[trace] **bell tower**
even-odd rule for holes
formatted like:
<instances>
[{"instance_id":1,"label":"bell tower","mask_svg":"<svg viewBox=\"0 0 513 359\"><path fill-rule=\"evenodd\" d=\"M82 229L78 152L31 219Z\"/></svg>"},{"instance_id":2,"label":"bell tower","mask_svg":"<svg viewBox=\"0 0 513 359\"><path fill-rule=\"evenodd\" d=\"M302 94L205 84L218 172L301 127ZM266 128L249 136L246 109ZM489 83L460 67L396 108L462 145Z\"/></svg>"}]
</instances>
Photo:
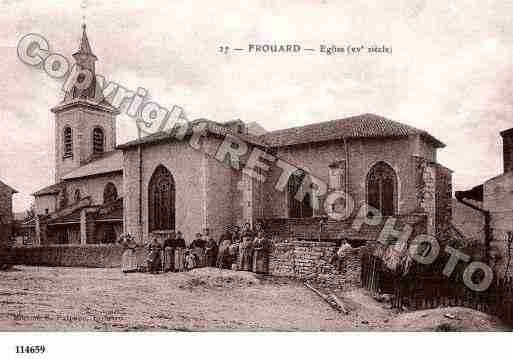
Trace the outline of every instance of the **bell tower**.
<instances>
[{"instance_id":1,"label":"bell tower","mask_svg":"<svg viewBox=\"0 0 513 359\"><path fill-rule=\"evenodd\" d=\"M76 70L80 71L75 84L67 91L62 102L51 109L55 116L55 183L61 182L63 177L68 173L100 157L105 153L115 150L116 144L116 117L120 112L104 99L101 88L97 86L95 71L95 65L97 58L92 51L86 31L86 25L82 24L82 35L79 50L73 54ZM83 82L88 86L84 89Z\"/></svg>"}]
</instances>

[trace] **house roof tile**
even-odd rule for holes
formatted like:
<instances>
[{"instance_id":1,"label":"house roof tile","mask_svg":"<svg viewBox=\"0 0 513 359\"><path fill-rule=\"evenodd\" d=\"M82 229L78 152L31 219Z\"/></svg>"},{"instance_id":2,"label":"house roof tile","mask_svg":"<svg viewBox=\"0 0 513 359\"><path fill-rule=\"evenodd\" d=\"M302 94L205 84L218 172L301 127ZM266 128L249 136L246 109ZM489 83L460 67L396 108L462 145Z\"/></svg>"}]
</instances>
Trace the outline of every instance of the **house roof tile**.
<instances>
[{"instance_id":1,"label":"house roof tile","mask_svg":"<svg viewBox=\"0 0 513 359\"><path fill-rule=\"evenodd\" d=\"M413 135L422 135L437 147L446 147L443 143L435 138L425 131L411 126L387 119L383 117L373 114L364 114L360 115L336 120L324 122L270 132L259 137L261 139L266 142L272 147L279 147L310 143L337 140L345 138L372 138L395 137L403 137Z\"/></svg>"},{"instance_id":2,"label":"house roof tile","mask_svg":"<svg viewBox=\"0 0 513 359\"><path fill-rule=\"evenodd\" d=\"M32 194L33 196L37 196L52 195L57 194L61 191L64 186L62 182L59 183L51 185L43 188Z\"/></svg>"}]
</instances>

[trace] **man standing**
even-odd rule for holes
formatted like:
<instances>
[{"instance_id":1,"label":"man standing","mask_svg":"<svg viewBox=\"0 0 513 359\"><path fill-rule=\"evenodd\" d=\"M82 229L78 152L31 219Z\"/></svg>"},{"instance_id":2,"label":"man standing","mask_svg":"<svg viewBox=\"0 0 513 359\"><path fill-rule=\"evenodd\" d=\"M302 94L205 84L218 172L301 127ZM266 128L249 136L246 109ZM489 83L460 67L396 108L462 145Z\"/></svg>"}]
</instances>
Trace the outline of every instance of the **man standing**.
<instances>
[{"instance_id":1,"label":"man standing","mask_svg":"<svg viewBox=\"0 0 513 359\"><path fill-rule=\"evenodd\" d=\"M156 238L154 236L148 246L148 250L147 265L149 273L156 274L158 273L161 262L160 264L161 257L160 250L161 252L161 247Z\"/></svg>"},{"instance_id":2,"label":"man standing","mask_svg":"<svg viewBox=\"0 0 513 359\"><path fill-rule=\"evenodd\" d=\"M342 271L342 264L345 256L350 252L352 248L351 246L346 239L342 239L340 246L336 253L332 258L329 264L336 265L338 271Z\"/></svg>"}]
</instances>

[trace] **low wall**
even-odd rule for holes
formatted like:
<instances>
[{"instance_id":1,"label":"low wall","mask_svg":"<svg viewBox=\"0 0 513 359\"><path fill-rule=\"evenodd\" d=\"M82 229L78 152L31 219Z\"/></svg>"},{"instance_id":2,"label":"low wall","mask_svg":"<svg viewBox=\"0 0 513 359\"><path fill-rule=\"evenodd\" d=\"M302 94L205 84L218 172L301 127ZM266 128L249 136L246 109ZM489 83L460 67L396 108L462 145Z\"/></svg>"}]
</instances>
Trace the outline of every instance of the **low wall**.
<instances>
[{"instance_id":1,"label":"low wall","mask_svg":"<svg viewBox=\"0 0 513 359\"><path fill-rule=\"evenodd\" d=\"M41 246L16 246L11 249L11 256L13 264L24 265L58 266L79 267L119 267L121 264L121 257L124 250L122 246L116 245L45 245Z\"/></svg>"},{"instance_id":2,"label":"low wall","mask_svg":"<svg viewBox=\"0 0 513 359\"><path fill-rule=\"evenodd\" d=\"M275 276L283 276L301 279L308 279L315 280L322 285L342 287L355 286L360 284L361 266L361 257L365 247L349 250L343 259L340 266L329 264L336 251L338 246L329 242L289 241L281 241L276 238L270 253L269 274ZM11 249L11 256L13 264L24 265L82 267L120 267L122 254L124 250L122 246L116 245L46 245L42 246L16 246ZM136 252L138 263L144 264L147 253L146 248L138 247Z\"/></svg>"},{"instance_id":3,"label":"low wall","mask_svg":"<svg viewBox=\"0 0 513 359\"><path fill-rule=\"evenodd\" d=\"M285 241L274 244L270 256L269 270L271 275L292 277L300 279L311 279L327 286L347 287L360 285L361 267L361 257L366 247L354 248L348 251L342 260L340 266L329 264L336 252L337 248L335 244L327 242L291 241Z\"/></svg>"}]
</instances>

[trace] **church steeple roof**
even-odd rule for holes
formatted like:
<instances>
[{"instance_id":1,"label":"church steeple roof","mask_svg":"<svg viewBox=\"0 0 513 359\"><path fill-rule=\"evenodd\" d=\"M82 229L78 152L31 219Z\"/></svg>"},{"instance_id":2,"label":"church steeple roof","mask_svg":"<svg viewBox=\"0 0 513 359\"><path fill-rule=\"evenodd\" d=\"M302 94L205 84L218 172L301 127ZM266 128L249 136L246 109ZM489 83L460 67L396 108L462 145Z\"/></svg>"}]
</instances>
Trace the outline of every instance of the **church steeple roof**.
<instances>
[{"instance_id":1,"label":"church steeple roof","mask_svg":"<svg viewBox=\"0 0 513 359\"><path fill-rule=\"evenodd\" d=\"M89 85L86 89L82 87L74 85L66 94L65 101L73 99L85 99L92 100L101 94L96 91L96 85L95 62L97 61L97 57L93 54L87 35L85 22L82 26L82 36L79 50L72 55L78 67L83 71L88 70L90 74ZM87 78L83 74L81 78ZM81 81L78 77L77 81Z\"/></svg>"},{"instance_id":2,"label":"church steeple roof","mask_svg":"<svg viewBox=\"0 0 513 359\"><path fill-rule=\"evenodd\" d=\"M78 83L71 84L70 88L66 89L64 99L61 104L51 109L51 111L57 113L77 104L85 104L88 106L93 106L95 109L115 114L119 114L119 110L111 105L103 96L102 88L98 86L96 79L95 66L97 58L92 51L86 32L85 22L82 26L82 36L79 50L73 54L78 70L82 71L75 80ZM90 81L86 89L81 81ZM76 85L81 82L81 86ZM88 76L91 79L87 80Z\"/></svg>"},{"instance_id":3,"label":"church steeple roof","mask_svg":"<svg viewBox=\"0 0 513 359\"><path fill-rule=\"evenodd\" d=\"M81 25L83 30L82 32L82 36L79 50L74 54L73 55L73 56L78 55L87 55L92 57L95 59L97 59L93 52L92 51L87 35L86 30L86 25L85 23Z\"/></svg>"}]
</instances>

